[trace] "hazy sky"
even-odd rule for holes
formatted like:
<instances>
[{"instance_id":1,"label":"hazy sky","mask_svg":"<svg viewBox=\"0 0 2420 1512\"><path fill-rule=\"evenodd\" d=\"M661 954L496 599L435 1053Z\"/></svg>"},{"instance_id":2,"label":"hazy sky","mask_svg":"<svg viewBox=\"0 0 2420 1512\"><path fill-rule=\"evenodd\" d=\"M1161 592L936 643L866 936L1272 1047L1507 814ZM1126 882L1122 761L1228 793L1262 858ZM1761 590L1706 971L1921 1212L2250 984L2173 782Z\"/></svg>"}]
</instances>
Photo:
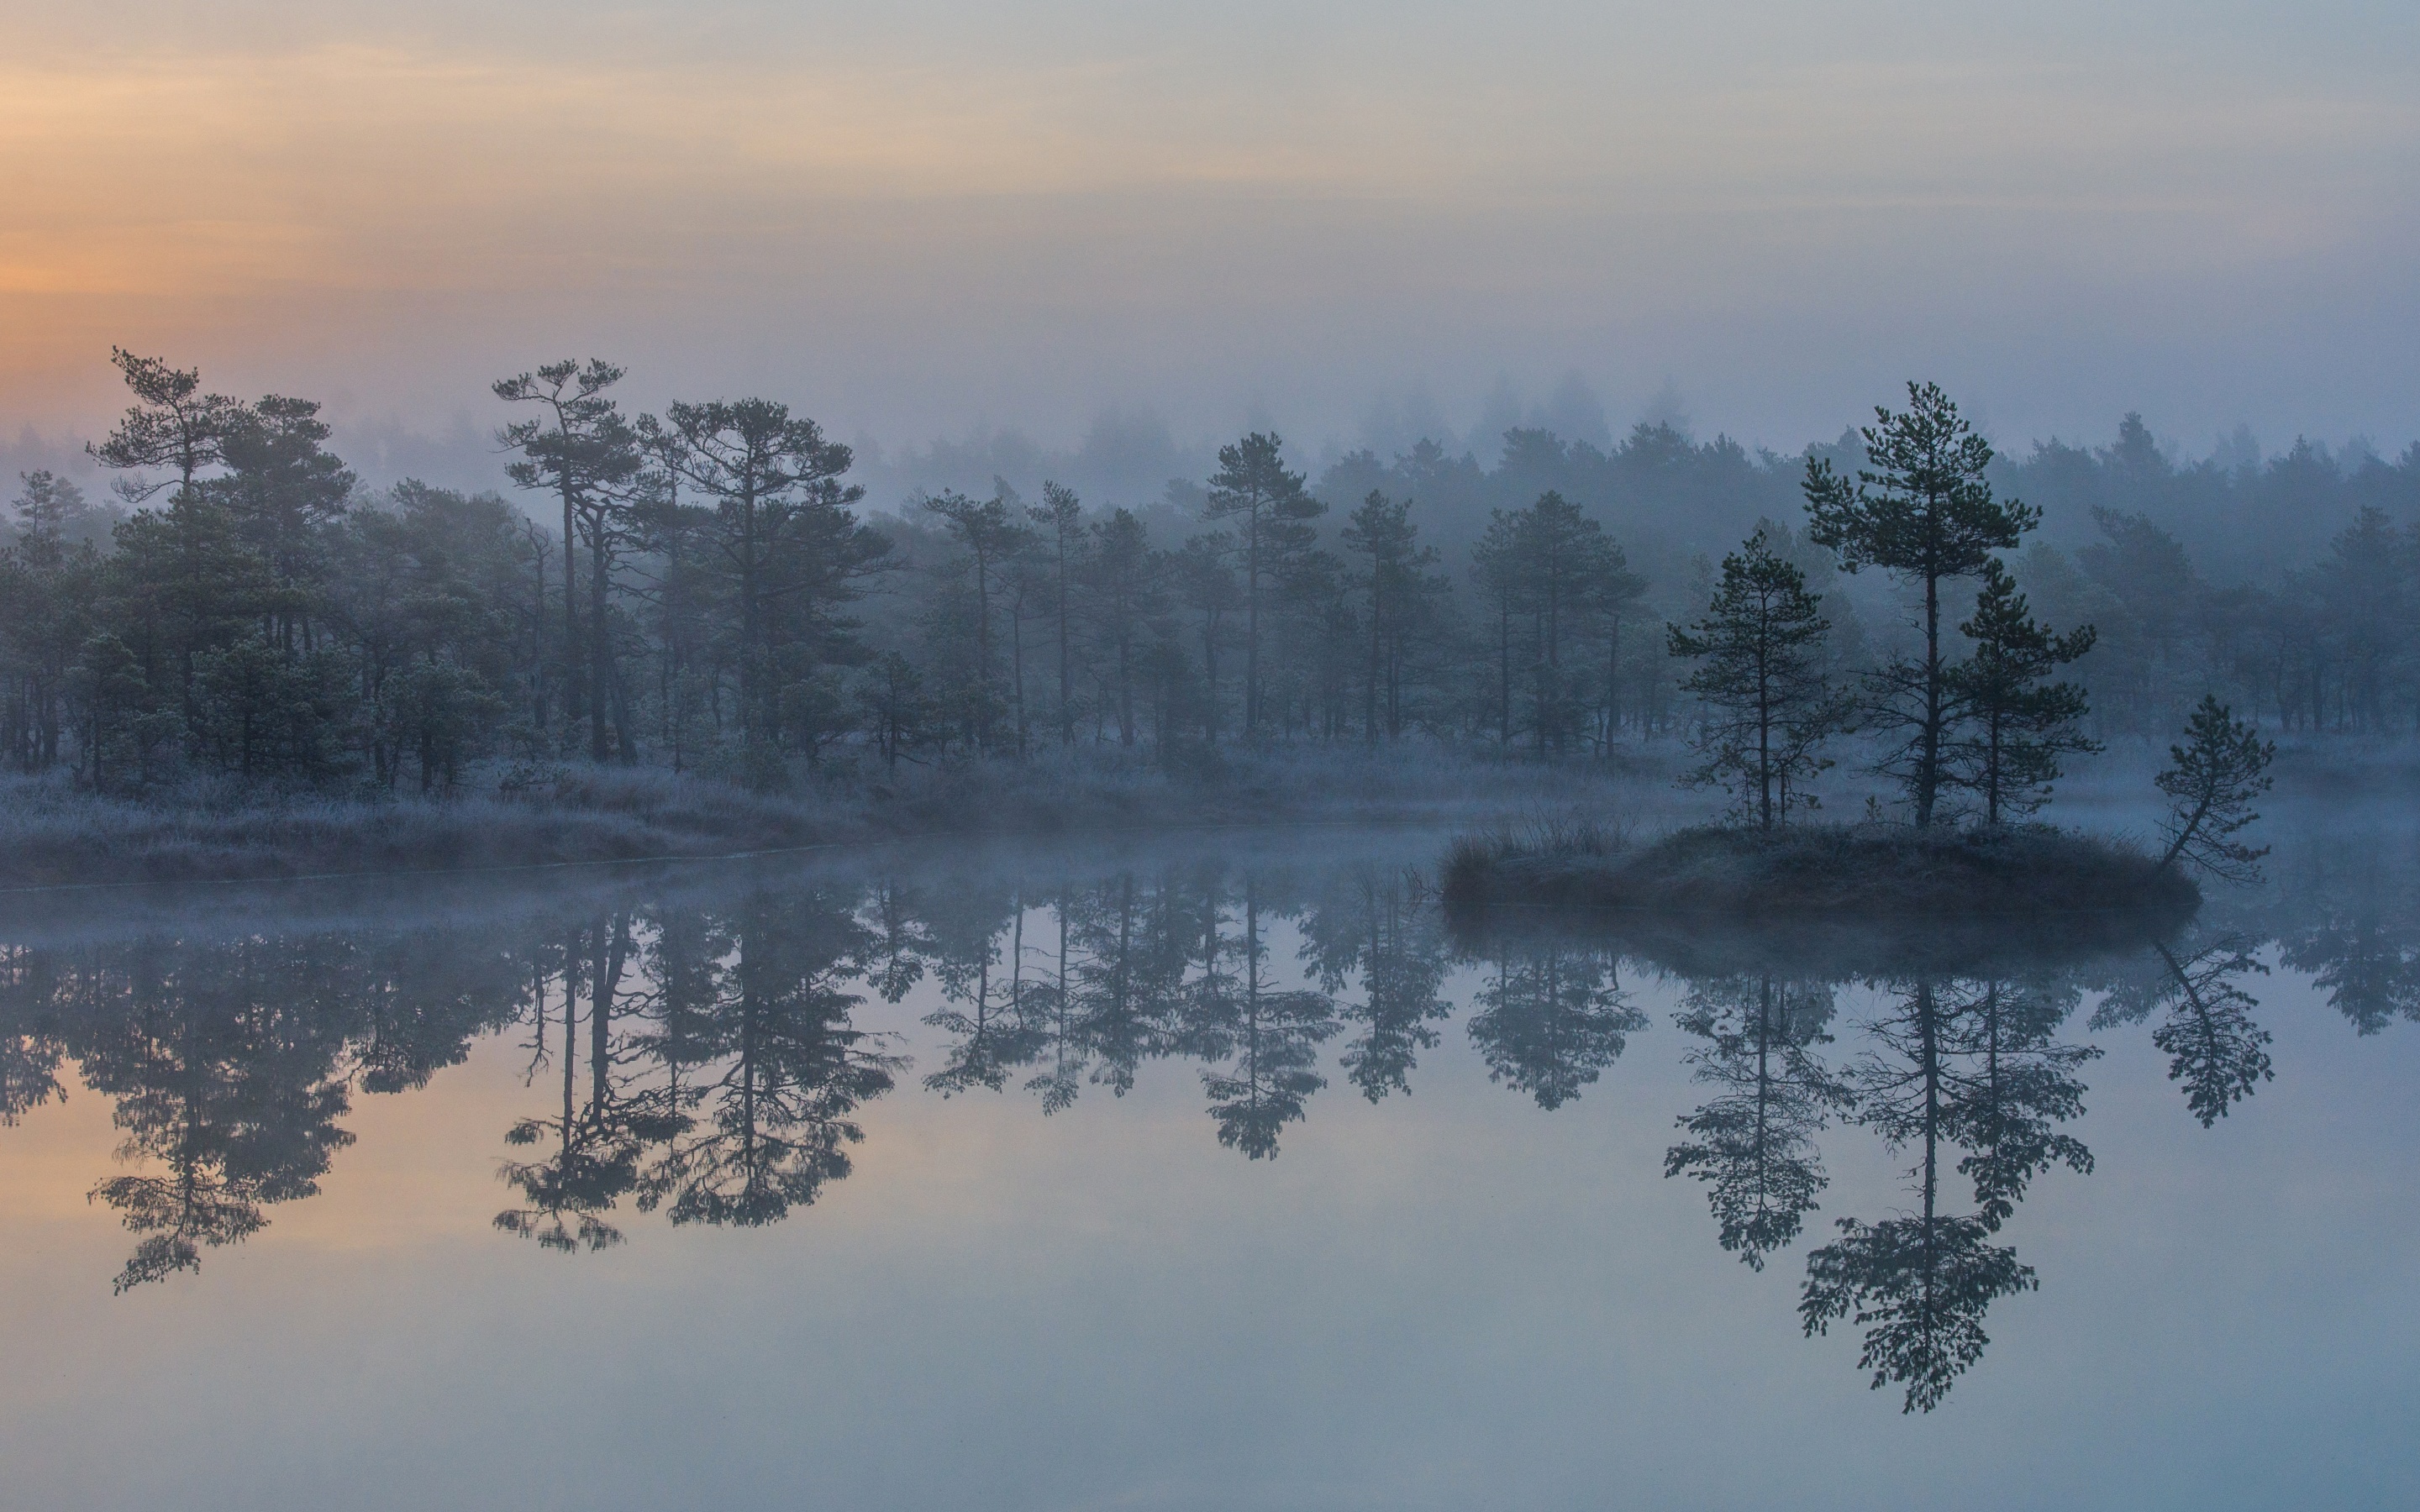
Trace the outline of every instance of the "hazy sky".
<instances>
[{"instance_id":1,"label":"hazy sky","mask_svg":"<svg viewBox=\"0 0 2420 1512\"><path fill-rule=\"evenodd\" d=\"M1626 424L1669 384L1699 426L1786 447L1831 433L1908 376L1939 377L2006 440L2108 434L2126 407L2195 449L2241 421L2268 441L2367 433L2391 453L2420 432L2420 8L2406 4L576 4L4 2L0 28L0 428L93 431L118 408L105 357L113 342L203 366L216 388L300 393L426 431L490 421L485 380L563 353L626 361L636 402L762 391L894 443L1000 424L1070 441L1106 403L1156 409L1187 440L1258 422L1350 443L1375 402L1412 396L1464 426L1502 378L1536 396L1576 371Z\"/></svg>"}]
</instances>

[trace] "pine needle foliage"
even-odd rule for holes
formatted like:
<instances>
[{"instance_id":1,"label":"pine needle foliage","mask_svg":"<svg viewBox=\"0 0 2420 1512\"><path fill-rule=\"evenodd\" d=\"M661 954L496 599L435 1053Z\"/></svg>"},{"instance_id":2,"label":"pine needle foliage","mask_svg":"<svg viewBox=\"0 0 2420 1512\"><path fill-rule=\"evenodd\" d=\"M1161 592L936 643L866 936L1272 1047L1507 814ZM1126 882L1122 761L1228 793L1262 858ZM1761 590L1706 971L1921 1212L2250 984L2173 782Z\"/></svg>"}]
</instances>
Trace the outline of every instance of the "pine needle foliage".
<instances>
[{"instance_id":1,"label":"pine needle foliage","mask_svg":"<svg viewBox=\"0 0 2420 1512\"><path fill-rule=\"evenodd\" d=\"M1692 738L1702 762L1684 780L1730 789L1743 816L1769 831L1795 807L1816 806L1805 783L1832 764L1817 755L1822 743L1848 725L1852 704L1825 675L1822 652L1828 623L1798 567L1774 553L1761 529L1737 552L1726 556L1708 614L1690 628L1668 627L1670 654L1699 662L1682 687L1703 701L1709 714Z\"/></svg>"}]
</instances>

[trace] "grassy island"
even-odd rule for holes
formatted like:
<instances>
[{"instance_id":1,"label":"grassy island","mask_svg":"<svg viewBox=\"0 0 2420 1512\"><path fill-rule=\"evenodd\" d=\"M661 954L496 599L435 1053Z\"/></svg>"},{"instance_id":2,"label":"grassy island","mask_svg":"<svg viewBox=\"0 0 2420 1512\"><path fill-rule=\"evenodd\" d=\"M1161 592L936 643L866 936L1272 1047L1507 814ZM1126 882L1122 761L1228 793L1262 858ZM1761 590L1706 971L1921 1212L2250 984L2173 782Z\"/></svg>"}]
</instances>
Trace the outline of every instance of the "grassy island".
<instances>
[{"instance_id":1,"label":"grassy island","mask_svg":"<svg viewBox=\"0 0 2420 1512\"><path fill-rule=\"evenodd\" d=\"M2123 842L2040 825L1958 829L1876 825L1685 828L1636 847L1592 825L1570 825L1463 837L1448 855L1441 880L1446 903L1463 914L1510 907L1627 911L1730 920L1867 922L1900 919L2047 922L2095 916L2121 916L2140 925L2182 921L2199 905L2200 892L2190 877Z\"/></svg>"}]
</instances>

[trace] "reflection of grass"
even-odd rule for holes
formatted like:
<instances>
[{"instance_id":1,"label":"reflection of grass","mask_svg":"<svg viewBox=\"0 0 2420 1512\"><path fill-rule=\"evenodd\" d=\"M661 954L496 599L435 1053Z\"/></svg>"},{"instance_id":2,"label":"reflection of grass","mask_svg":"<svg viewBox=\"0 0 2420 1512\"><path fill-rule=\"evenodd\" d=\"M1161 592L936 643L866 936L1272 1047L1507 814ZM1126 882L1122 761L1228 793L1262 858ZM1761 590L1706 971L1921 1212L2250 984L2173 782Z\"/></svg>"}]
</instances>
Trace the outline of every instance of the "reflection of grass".
<instances>
[{"instance_id":1,"label":"reflection of grass","mask_svg":"<svg viewBox=\"0 0 2420 1512\"><path fill-rule=\"evenodd\" d=\"M1525 835L1511 830L1457 840L1445 863L1443 885L1448 902L1466 906L1492 903L1546 904L1742 916L1833 916L1844 918L2034 916L2108 911L2182 916L2199 902L2191 881L2159 872L2151 858L2124 843L2040 825L1976 829L1793 825L1771 832L1714 826L1683 829L1645 846L1627 848L1589 833Z\"/></svg>"},{"instance_id":2,"label":"reflection of grass","mask_svg":"<svg viewBox=\"0 0 2420 1512\"><path fill-rule=\"evenodd\" d=\"M452 796L276 793L226 780L194 779L132 797L97 796L62 779L0 779L0 887L70 883L254 878L706 856L936 834L1070 834L1202 824L1245 824L1303 818L1446 818L1485 810L1602 801L1614 779L1601 771L1492 764L1434 753L1335 751L1222 752L1173 773L1135 752L1081 750L1009 760L801 777L787 793L755 794L720 780L652 768L567 766L483 775Z\"/></svg>"}]
</instances>

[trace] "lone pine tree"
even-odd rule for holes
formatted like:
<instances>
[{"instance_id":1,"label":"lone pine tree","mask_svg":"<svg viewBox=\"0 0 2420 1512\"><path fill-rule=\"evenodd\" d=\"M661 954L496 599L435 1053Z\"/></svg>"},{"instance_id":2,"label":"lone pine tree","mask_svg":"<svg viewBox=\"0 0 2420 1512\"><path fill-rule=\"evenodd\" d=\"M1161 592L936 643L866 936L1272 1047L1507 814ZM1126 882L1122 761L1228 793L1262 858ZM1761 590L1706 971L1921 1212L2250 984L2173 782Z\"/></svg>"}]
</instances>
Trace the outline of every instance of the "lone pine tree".
<instances>
[{"instance_id":1,"label":"lone pine tree","mask_svg":"<svg viewBox=\"0 0 2420 1512\"><path fill-rule=\"evenodd\" d=\"M2246 846L2233 837L2258 818L2250 802L2273 784L2267 769L2276 751L2273 743L2264 742L2251 723L2240 720L2212 695L2205 695L2190 720L2185 745L2171 745L2171 764L2154 779L2174 805L2162 829L2170 842L2159 864L2164 871L2187 862L2224 881L2253 881L2259 876L2258 861L2269 848Z\"/></svg>"},{"instance_id":2,"label":"lone pine tree","mask_svg":"<svg viewBox=\"0 0 2420 1512\"><path fill-rule=\"evenodd\" d=\"M1853 485L1825 459L1810 457L1804 485L1812 539L1837 551L1846 571L1875 565L1922 591L1920 660L1895 656L1871 674L1866 721L1899 737L1879 769L1903 783L1919 826L1930 825L1943 787L1947 742L1956 711L1940 634L1944 581L1981 574L1996 550L2012 548L2039 522L2040 512L2016 501L1997 501L1983 474L1994 453L1936 384L1909 384L1909 409L1899 414L1877 406L1877 424L1860 430L1870 467L1859 470Z\"/></svg>"}]
</instances>

